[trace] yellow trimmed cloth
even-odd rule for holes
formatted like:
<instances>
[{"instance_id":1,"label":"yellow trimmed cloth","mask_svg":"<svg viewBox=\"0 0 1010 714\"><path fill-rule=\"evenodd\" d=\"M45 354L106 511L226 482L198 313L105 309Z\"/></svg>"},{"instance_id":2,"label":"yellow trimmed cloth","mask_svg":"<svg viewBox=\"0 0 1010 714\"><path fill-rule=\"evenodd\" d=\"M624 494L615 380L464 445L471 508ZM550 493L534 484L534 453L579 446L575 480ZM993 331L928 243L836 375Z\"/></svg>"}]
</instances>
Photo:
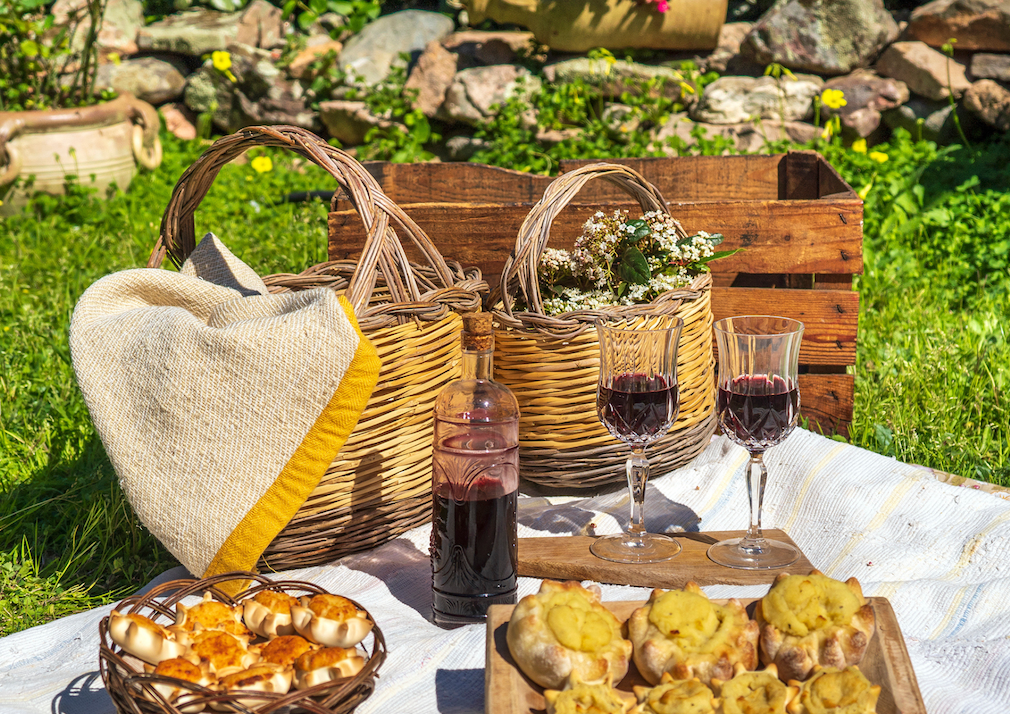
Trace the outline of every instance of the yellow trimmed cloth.
<instances>
[{"instance_id":1,"label":"yellow trimmed cloth","mask_svg":"<svg viewBox=\"0 0 1010 714\"><path fill-rule=\"evenodd\" d=\"M191 573L204 577L237 570L253 570L260 555L294 515L318 483L355 426L375 386L381 364L374 347L360 331L349 302L326 288L270 295L261 279L211 234L206 235L179 273L155 269L128 270L101 278L82 295L75 308L70 327L71 356L80 389L124 491L139 519Z\"/></svg>"}]
</instances>

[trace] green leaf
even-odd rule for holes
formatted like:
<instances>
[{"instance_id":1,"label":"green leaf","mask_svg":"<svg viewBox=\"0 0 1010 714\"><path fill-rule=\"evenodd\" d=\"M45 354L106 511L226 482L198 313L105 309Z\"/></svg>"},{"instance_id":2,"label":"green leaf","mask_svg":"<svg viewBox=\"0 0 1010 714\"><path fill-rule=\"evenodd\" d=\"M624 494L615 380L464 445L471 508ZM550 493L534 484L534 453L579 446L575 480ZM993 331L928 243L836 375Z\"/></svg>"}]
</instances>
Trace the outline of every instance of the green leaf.
<instances>
[{"instance_id":1,"label":"green leaf","mask_svg":"<svg viewBox=\"0 0 1010 714\"><path fill-rule=\"evenodd\" d=\"M308 7L314 12L318 15L324 14L328 9L327 0L309 0Z\"/></svg>"},{"instance_id":2,"label":"green leaf","mask_svg":"<svg viewBox=\"0 0 1010 714\"><path fill-rule=\"evenodd\" d=\"M712 261L720 259L734 255L744 249L737 249L721 251L716 251L710 256L704 257L695 262L698 264L706 264Z\"/></svg>"},{"instance_id":3,"label":"green leaf","mask_svg":"<svg viewBox=\"0 0 1010 714\"><path fill-rule=\"evenodd\" d=\"M297 6L297 0L288 0L284 4L282 10L282 18L286 20L288 18L292 15Z\"/></svg>"},{"instance_id":4,"label":"green leaf","mask_svg":"<svg viewBox=\"0 0 1010 714\"><path fill-rule=\"evenodd\" d=\"M624 253L618 268L618 273L622 280L635 284L647 284L651 278L651 271L646 258L638 248L633 246L629 246Z\"/></svg>"},{"instance_id":5,"label":"green leaf","mask_svg":"<svg viewBox=\"0 0 1010 714\"><path fill-rule=\"evenodd\" d=\"M330 10L341 15L348 16L354 13L354 3L348 0L329 0L328 6Z\"/></svg>"},{"instance_id":6,"label":"green leaf","mask_svg":"<svg viewBox=\"0 0 1010 714\"><path fill-rule=\"evenodd\" d=\"M29 40L21 43L21 53L23 56L31 58L37 56L39 52L39 48L36 42Z\"/></svg>"},{"instance_id":7,"label":"green leaf","mask_svg":"<svg viewBox=\"0 0 1010 714\"><path fill-rule=\"evenodd\" d=\"M299 14L297 20L299 27L304 30L309 28L318 17L316 13L309 11L304 11Z\"/></svg>"}]
</instances>

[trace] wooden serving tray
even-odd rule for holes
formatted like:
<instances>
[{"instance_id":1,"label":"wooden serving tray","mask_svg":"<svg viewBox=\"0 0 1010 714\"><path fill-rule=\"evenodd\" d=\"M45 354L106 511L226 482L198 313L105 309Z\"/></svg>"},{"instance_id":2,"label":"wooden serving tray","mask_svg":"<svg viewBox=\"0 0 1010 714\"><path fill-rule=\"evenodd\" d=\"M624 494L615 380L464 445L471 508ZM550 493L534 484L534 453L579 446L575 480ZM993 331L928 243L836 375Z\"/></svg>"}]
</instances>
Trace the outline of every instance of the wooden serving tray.
<instances>
[{"instance_id":1,"label":"wooden serving tray","mask_svg":"<svg viewBox=\"0 0 1010 714\"><path fill-rule=\"evenodd\" d=\"M867 599L874 609L876 628L859 668L870 682L881 686L876 714L927 714L905 644L892 608L886 598L872 597ZM485 714L542 714L546 707L541 688L530 680L517 668L509 652L506 639L506 630L514 605L491 605L487 620L485 687ZM602 603L624 623L642 602L617 601ZM649 686L632 663L627 675L616 687L630 693L634 685ZM750 612L756 599L742 600Z\"/></svg>"},{"instance_id":2,"label":"wooden serving tray","mask_svg":"<svg viewBox=\"0 0 1010 714\"><path fill-rule=\"evenodd\" d=\"M708 544L681 537L677 538L683 551L671 560L653 564L625 564L606 561L595 556L588 550L595 538L587 536L564 536L562 537L520 538L518 549L518 572L520 576L565 580L590 580L603 583L672 589L682 589L690 579L702 586L718 584L739 585L771 584L779 573L807 573L814 567L802 552L796 562L784 568L767 570L743 570L730 568L716 564L707 557ZM784 531L776 529L764 530L764 536L769 539L796 545ZM745 531L706 532L717 540L742 537Z\"/></svg>"}]
</instances>

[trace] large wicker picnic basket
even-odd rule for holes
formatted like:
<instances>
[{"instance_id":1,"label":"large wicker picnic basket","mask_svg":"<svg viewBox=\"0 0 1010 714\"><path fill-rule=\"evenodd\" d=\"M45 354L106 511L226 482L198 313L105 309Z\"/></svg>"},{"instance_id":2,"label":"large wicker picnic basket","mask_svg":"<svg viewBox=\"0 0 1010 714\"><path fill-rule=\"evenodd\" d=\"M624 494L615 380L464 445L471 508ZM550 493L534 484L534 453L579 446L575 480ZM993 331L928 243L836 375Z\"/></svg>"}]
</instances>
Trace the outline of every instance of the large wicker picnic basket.
<instances>
[{"instance_id":1,"label":"large wicker picnic basket","mask_svg":"<svg viewBox=\"0 0 1010 714\"><path fill-rule=\"evenodd\" d=\"M292 126L249 127L217 141L179 178L163 218L159 237L147 266L160 267L166 255L178 267L195 248L194 213L223 165L254 147L284 147L323 167L339 184L337 192L351 201L364 223L368 235L360 259L320 263L299 274L278 274L263 278L271 293L325 287L344 293L353 306L360 327L378 351L382 364L377 386L354 430L314 491L267 548L258 566L281 570L321 563L375 546L430 519L430 478L434 401L441 387L459 378L461 312L480 309L481 294L488 289L477 268L464 271L458 263L444 259L424 231L384 194L376 181L354 158L305 130ZM409 261L396 232L408 237L424 258L424 264Z\"/></svg>"},{"instance_id":2,"label":"large wicker picnic basket","mask_svg":"<svg viewBox=\"0 0 1010 714\"><path fill-rule=\"evenodd\" d=\"M597 417L596 400L599 360L595 321L606 316L634 317L652 314L674 315L683 319L678 355L679 416L670 433L648 447L654 474L678 467L692 460L707 444L716 427L712 342L711 279L709 273L698 274L689 286L662 294L650 304L575 311L553 316L545 315L537 274L542 253L548 244L552 222L589 180L602 179L617 185L638 201L643 211L670 211L660 191L637 172L618 164L594 163L561 175L548 186L542 199L533 207L519 231L513 253L506 261L494 295L496 330L495 377L514 391L520 406L520 476L546 487L589 488L624 481L628 447L610 435Z\"/></svg>"}]
</instances>

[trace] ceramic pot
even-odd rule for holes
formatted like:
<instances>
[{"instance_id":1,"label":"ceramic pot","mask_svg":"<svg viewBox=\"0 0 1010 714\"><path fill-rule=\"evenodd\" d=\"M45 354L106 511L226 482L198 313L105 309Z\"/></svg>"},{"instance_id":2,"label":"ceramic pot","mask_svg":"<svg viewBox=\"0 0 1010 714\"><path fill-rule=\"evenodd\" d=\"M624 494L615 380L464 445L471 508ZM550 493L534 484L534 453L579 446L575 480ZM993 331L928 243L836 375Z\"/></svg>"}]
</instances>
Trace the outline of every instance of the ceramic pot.
<instances>
[{"instance_id":1,"label":"ceramic pot","mask_svg":"<svg viewBox=\"0 0 1010 714\"><path fill-rule=\"evenodd\" d=\"M10 215L22 209L30 194L25 184L34 176L31 190L62 195L67 174L76 175L81 185L96 188L100 197L113 181L125 191L140 165L148 169L156 169L161 164L162 150L158 137L159 120L154 107L125 92L112 101L90 107L18 112L0 112L0 215Z\"/></svg>"}]
</instances>

